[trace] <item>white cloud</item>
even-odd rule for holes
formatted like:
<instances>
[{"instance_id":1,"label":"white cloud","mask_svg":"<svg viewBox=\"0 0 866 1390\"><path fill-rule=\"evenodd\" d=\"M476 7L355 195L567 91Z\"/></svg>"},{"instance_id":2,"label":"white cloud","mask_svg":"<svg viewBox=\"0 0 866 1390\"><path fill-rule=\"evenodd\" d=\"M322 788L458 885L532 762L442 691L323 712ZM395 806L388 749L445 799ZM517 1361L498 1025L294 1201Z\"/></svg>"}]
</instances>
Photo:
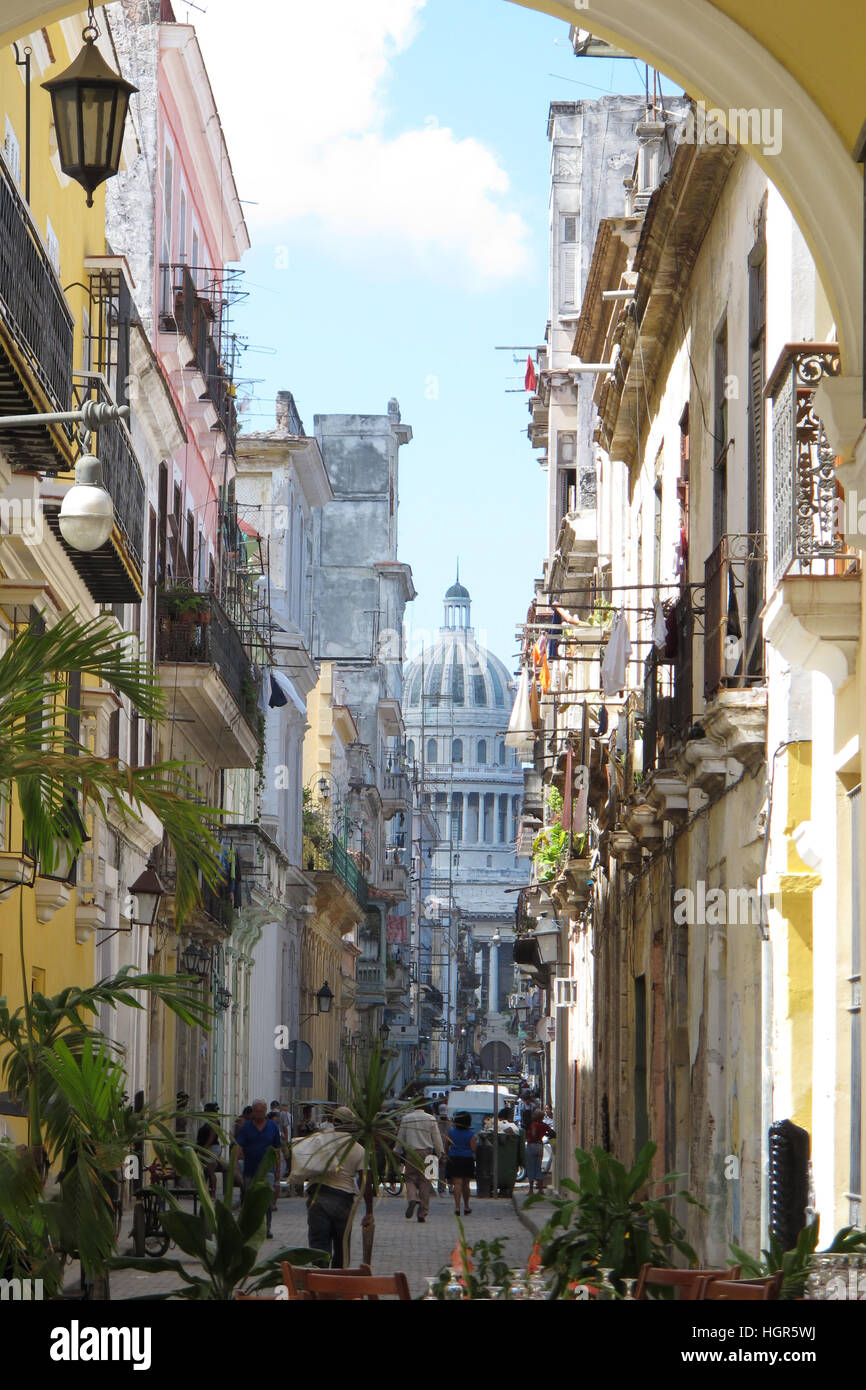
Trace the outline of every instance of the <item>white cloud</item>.
<instances>
[{"instance_id":1,"label":"white cloud","mask_svg":"<svg viewBox=\"0 0 866 1390\"><path fill-rule=\"evenodd\" d=\"M385 134L387 83L392 63L415 40L426 0L328 0L328 5L297 0L248 0L240 33L234 0L211 0L207 15L189 12L198 32L219 107L241 196L258 203L245 209L254 237L287 235L303 219L325 238L334 254L347 261L372 255L469 283L512 277L528 263L528 230L522 218L508 207L509 179L493 150L471 137L461 137L429 120L422 128ZM179 20L184 17L182 1L175 2Z\"/></svg>"}]
</instances>

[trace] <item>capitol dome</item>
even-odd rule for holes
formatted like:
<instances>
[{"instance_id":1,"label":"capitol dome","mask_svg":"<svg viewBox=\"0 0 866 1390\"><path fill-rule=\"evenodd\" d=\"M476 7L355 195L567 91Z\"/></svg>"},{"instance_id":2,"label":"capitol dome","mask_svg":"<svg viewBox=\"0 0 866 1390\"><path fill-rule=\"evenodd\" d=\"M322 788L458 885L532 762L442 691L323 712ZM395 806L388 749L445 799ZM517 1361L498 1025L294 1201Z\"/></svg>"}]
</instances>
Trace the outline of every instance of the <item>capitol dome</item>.
<instances>
[{"instance_id":1,"label":"capitol dome","mask_svg":"<svg viewBox=\"0 0 866 1390\"><path fill-rule=\"evenodd\" d=\"M434 647L407 665L404 678L403 710L406 715L422 705L422 678L424 698L443 697L456 709L499 711L499 722L507 726L513 700L514 680L504 662L477 643L470 621L471 603L469 592L458 579L445 593L443 626Z\"/></svg>"}]
</instances>

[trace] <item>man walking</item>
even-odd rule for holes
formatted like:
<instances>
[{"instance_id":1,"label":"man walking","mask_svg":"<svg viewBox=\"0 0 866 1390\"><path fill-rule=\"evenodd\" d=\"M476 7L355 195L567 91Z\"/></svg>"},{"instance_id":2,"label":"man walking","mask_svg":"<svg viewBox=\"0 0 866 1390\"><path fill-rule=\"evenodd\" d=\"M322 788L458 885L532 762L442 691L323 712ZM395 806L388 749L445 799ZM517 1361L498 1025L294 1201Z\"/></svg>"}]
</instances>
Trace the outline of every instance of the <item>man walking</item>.
<instances>
[{"instance_id":1,"label":"man walking","mask_svg":"<svg viewBox=\"0 0 866 1390\"><path fill-rule=\"evenodd\" d=\"M251 1115L237 1133L236 1142L243 1158L244 1168L244 1193L248 1189L264 1164L271 1148L280 1153L280 1132L278 1126L269 1118L266 1100L258 1099L253 1102ZM268 1238L272 1237L272 1216L274 1201L268 1205L266 1233ZM274 1200L278 1193L279 1173L279 1156L275 1164L273 1178Z\"/></svg>"},{"instance_id":2,"label":"man walking","mask_svg":"<svg viewBox=\"0 0 866 1390\"><path fill-rule=\"evenodd\" d=\"M407 1194L409 1199L405 1214L407 1220L411 1218L418 1207L417 1222L425 1222L428 1214L433 1182L438 1174L438 1159L445 1153L438 1122L429 1108L406 1113L400 1121L395 1148L397 1152L406 1155L404 1172Z\"/></svg>"},{"instance_id":3,"label":"man walking","mask_svg":"<svg viewBox=\"0 0 866 1390\"><path fill-rule=\"evenodd\" d=\"M316 1164L322 1174L308 1181L307 1192L308 1241L310 1248L327 1251L331 1256L331 1268L344 1269L344 1239L363 1178L365 1151L359 1143L351 1141L350 1133L355 1119L349 1107L338 1106L332 1115L334 1131L324 1135L317 1153ZM366 1212L364 1224L372 1220L372 1188L369 1181L365 1192Z\"/></svg>"}]
</instances>

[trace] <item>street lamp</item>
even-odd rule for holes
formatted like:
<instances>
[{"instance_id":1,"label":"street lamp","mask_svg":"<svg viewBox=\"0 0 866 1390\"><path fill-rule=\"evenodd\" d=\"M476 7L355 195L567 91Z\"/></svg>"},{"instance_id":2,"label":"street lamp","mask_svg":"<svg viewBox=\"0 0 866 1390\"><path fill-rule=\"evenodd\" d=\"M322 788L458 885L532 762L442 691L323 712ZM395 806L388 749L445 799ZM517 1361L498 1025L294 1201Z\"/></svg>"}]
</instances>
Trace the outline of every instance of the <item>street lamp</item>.
<instances>
[{"instance_id":1,"label":"street lamp","mask_svg":"<svg viewBox=\"0 0 866 1390\"><path fill-rule=\"evenodd\" d=\"M211 953L202 945L192 940L182 953L180 962L185 974L196 976L200 979L205 979L210 971L212 963Z\"/></svg>"},{"instance_id":2,"label":"street lamp","mask_svg":"<svg viewBox=\"0 0 866 1390\"><path fill-rule=\"evenodd\" d=\"M80 183L87 193L87 207L93 206L93 190L107 179L117 174L119 168L125 123L130 95L138 89L109 66L95 45L98 33L92 0L88 7L88 22L82 34L84 48L64 72L41 85L50 95L60 163L64 174Z\"/></svg>"},{"instance_id":3,"label":"street lamp","mask_svg":"<svg viewBox=\"0 0 866 1390\"><path fill-rule=\"evenodd\" d=\"M157 873L151 856L148 860L145 868L133 884L128 886L128 891L136 900L136 910L139 915L129 918L134 925L151 927L155 924L160 902L166 891Z\"/></svg>"},{"instance_id":4,"label":"street lamp","mask_svg":"<svg viewBox=\"0 0 866 1390\"><path fill-rule=\"evenodd\" d=\"M81 456L75 465L75 484L66 494L61 505L58 522L62 536L73 549L86 552L97 550L110 538L114 525L114 508L111 496L104 488L101 462L95 455L88 453Z\"/></svg>"},{"instance_id":5,"label":"street lamp","mask_svg":"<svg viewBox=\"0 0 866 1390\"><path fill-rule=\"evenodd\" d=\"M536 929L535 937L541 962L545 965L556 965L559 955L560 927L557 921L542 916Z\"/></svg>"},{"instance_id":6,"label":"street lamp","mask_svg":"<svg viewBox=\"0 0 866 1390\"><path fill-rule=\"evenodd\" d=\"M317 1007L314 1012L301 1016L299 1022L304 1023L316 1015L329 1013L335 996L331 990L327 981L325 981L321 988L316 992L315 996Z\"/></svg>"}]
</instances>

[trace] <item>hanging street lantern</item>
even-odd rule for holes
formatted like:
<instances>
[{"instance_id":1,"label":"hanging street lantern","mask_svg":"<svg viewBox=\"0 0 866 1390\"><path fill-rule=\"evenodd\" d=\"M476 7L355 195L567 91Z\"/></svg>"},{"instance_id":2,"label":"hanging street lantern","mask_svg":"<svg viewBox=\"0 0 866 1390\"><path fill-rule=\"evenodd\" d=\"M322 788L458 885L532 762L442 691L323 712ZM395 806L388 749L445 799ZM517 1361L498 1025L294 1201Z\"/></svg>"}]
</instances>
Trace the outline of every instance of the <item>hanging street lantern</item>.
<instances>
[{"instance_id":1,"label":"hanging street lantern","mask_svg":"<svg viewBox=\"0 0 866 1390\"><path fill-rule=\"evenodd\" d=\"M51 99L60 163L64 174L80 183L87 193L87 207L93 206L93 189L118 172L130 94L139 90L110 67L97 48L95 41L99 33L91 3L88 8L88 22L82 34L84 47L66 71L42 84Z\"/></svg>"},{"instance_id":2,"label":"hanging street lantern","mask_svg":"<svg viewBox=\"0 0 866 1390\"><path fill-rule=\"evenodd\" d=\"M329 1013L334 997L333 993L330 989L327 980L316 994L317 1008L319 1013Z\"/></svg>"},{"instance_id":3,"label":"hanging street lantern","mask_svg":"<svg viewBox=\"0 0 866 1390\"><path fill-rule=\"evenodd\" d=\"M136 925L152 927L155 923L160 903L166 891L157 873L151 856L148 860L145 868L133 884L128 886L128 891L136 900L135 910L137 914L132 920Z\"/></svg>"},{"instance_id":4,"label":"hanging street lantern","mask_svg":"<svg viewBox=\"0 0 866 1390\"><path fill-rule=\"evenodd\" d=\"M103 484L102 467L98 458L91 453L80 457L75 467L75 483L65 495L59 513L59 528L68 545L74 549L85 552L94 551L104 544L112 534L115 518L113 501Z\"/></svg>"}]
</instances>

